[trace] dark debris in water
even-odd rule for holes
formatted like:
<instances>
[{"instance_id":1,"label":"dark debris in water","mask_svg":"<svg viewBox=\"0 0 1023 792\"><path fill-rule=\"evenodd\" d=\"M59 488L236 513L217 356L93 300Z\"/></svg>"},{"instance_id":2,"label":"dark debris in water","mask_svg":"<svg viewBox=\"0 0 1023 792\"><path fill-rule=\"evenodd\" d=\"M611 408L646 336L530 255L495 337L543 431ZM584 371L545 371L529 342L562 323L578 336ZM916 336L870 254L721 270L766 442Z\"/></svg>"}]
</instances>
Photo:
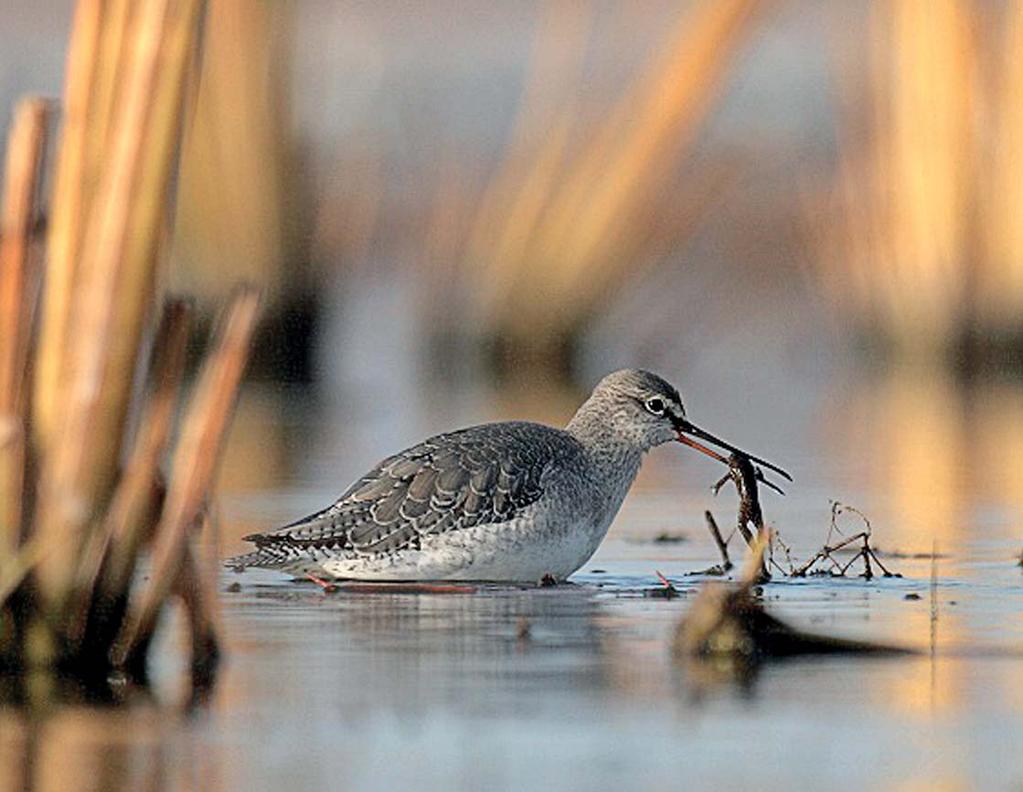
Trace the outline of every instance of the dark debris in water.
<instances>
[{"instance_id":1,"label":"dark debris in water","mask_svg":"<svg viewBox=\"0 0 1023 792\"><path fill-rule=\"evenodd\" d=\"M685 534L677 532L663 531L651 537L632 537L625 539L626 542L634 544L679 544L689 541L689 537Z\"/></svg>"},{"instance_id":2,"label":"dark debris in water","mask_svg":"<svg viewBox=\"0 0 1023 792\"><path fill-rule=\"evenodd\" d=\"M883 577L901 577L899 573L894 573L883 564L871 544L872 527L868 518L856 508L832 501L831 523L824 546L806 562L789 570L788 574L793 577L805 577L809 575L820 575L836 577L843 577L853 568L858 560L862 563L861 577L869 580L876 576L875 565ZM837 525L838 516L844 513L851 513L859 517L865 526L862 530L850 536L844 535ZM851 557L847 558L836 557L843 551L852 551ZM832 539L836 536L840 537L836 542Z\"/></svg>"},{"instance_id":3,"label":"dark debris in water","mask_svg":"<svg viewBox=\"0 0 1023 792\"><path fill-rule=\"evenodd\" d=\"M950 557L949 554L929 552L909 552L897 550L884 550L875 546L873 549L874 554L881 557L900 560L915 560L946 559Z\"/></svg>"},{"instance_id":4,"label":"dark debris in water","mask_svg":"<svg viewBox=\"0 0 1023 792\"><path fill-rule=\"evenodd\" d=\"M776 531L772 531L769 552L762 564L758 582L765 582L771 578L766 566L787 577L809 577L813 576L844 577L859 566L862 570L859 576L868 580L880 575L884 577L902 577L882 563L878 551L871 543L872 527L868 518L858 509L832 500L830 525L823 547L801 565L793 562L791 549L783 542ZM712 512L704 512L707 525L722 558L721 564L691 574L721 576L733 568L728 551L728 543L737 531L751 548L754 543L751 525L759 535L764 532L765 524L759 500L758 482L764 482L761 471L741 454L733 453L726 461L730 469L729 475L716 483L714 488L715 494L726 481L734 481L740 498L736 528L727 538L723 537ZM862 521L863 527L856 534L846 535L838 526L839 516L846 513L854 515ZM785 567L776 559L774 551L776 546L785 554ZM919 556L933 558L933 553Z\"/></svg>"},{"instance_id":5,"label":"dark debris in water","mask_svg":"<svg viewBox=\"0 0 1023 792\"><path fill-rule=\"evenodd\" d=\"M667 544L680 543L688 541L688 537L686 535L679 533L662 532L653 537L652 542L655 543Z\"/></svg>"},{"instance_id":6,"label":"dark debris in water","mask_svg":"<svg viewBox=\"0 0 1023 792\"><path fill-rule=\"evenodd\" d=\"M731 567L725 568L721 563L707 568L699 570L687 572L688 576L699 576L722 577L728 574L728 572Z\"/></svg>"},{"instance_id":7,"label":"dark debris in water","mask_svg":"<svg viewBox=\"0 0 1023 792\"><path fill-rule=\"evenodd\" d=\"M644 590L644 596L654 598L674 599L680 595L677 589L660 571L654 571L661 585L652 589Z\"/></svg>"},{"instance_id":8,"label":"dark debris in water","mask_svg":"<svg viewBox=\"0 0 1023 792\"><path fill-rule=\"evenodd\" d=\"M693 673L694 679L747 680L761 663L774 659L810 655L850 654L880 656L913 654L912 650L900 647L821 635L797 629L765 611L755 586L769 539L766 529L755 542L753 555L736 585L712 582L704 585L686 616L678 625L673 642L673 654L679 660L685 662Z\"/></svg>"},{"instance_id":9,"label":"dark debris in water","mask_svg":"<svg viewBox=\"0 0 1023 792\"><path fill-rule=\"evenodd\" d=\"M736 585L708 581L700 588L695 601L677 628L673 642L673 655L686 663L692 681L750 681L758 665L772 659L805 655L853 654L860 655L907 655L913 651L900 647L815 634L794 627L765 611L758 584L771 579L766 567L769 547L771 566L784 575L794 577L814 575L845 576L858 562L862 565L861 577L872 579L876 569L886 577L898 577L878 557L870 542L872 525L857 509L833 501L830 527L822 549L801 565L793 564L788 546L777 540L787 559L788 570L773 558L774 533L766 528L757 492L759 483L769 484L747 456L737 452L721 460L729 466L729 474L714 485L715 494L728 480L733 482L740 499L735 531L741 535L753 551ZM728 552L728 538L723 538L711 512L705 513L708 528L721 554L722 563L699 574L722 575L732 567ZM850 536L838 529L838 516L848 511L863 520L863 528ZM906 599L919 599L919 595L907 595Z\"/></svg>"}]
</instances>

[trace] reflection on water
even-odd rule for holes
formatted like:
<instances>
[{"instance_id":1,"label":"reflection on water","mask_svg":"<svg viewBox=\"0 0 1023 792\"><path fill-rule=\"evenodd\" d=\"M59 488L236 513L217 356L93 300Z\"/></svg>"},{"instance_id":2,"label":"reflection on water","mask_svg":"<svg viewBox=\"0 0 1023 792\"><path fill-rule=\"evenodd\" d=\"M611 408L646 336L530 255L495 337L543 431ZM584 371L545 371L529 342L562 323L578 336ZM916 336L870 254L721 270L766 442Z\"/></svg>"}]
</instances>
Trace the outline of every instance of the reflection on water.
<instances>
[{"instance_id":1,"label":"reflection on water","mask_svg":"<svg viewBox=\"0 0 1023 792\"><path fill-rule=\"evenodd\" d=\"M840 423L842 432L834 433L835 447L819 449L820 455L835 454L847 468L863 471L863 489L869 500L865 507L882 529L880 545L908 552L929 552L935 541L940 550L959 549L992 539L1019 540L1023 514L1023 383L1012 381L962 384L944 367L923 365L895 367L883 377L866 377L830 414L830 419Z\"/></svg>"},{"instance_id":2,"label":"reflection on water","mask_svg":"<svg viewBox=\"0 0 1023 792\"><path fill-rule=\"evenodd\" d=\"M12 713L0 712L0 791L31 790L35 792L55 792L72 789L82 792L113 792L117 790L217 790L222 788L214 750L198 741L187 726L152 708L143 707L125 711L67 709L36 720L27 720Z\"/></svg>"},{"instance_id":3,"label":"reflection on water","mask_svg":"<svg viewBox=\"0 0 1023 792\"><path fill-rule=\"evenodd\" d=\"M979 530L986 532L1003 530L1008 525L1017 539L1021 538L1023 522L1023 386L1018 382L994 383L974 394L970 404L973 429L971 433L980 450L978 462L969 466L971 486L980 504L996 504L996 509L978 513Z\"/></svg>"},{"instance_id":4,"label":"reflection on water","mask_svg":"<svg viewBox=\"0 0 1023 792\"><path fill-rule=\"evenodd\" d=\"M693 589L682 582L683 597L673 601L644 599L636 587L652 564L679 573L709 560L694 547L673 570L656 545L647 546L644 559L621 561L625 543L612 540L586 569L578 585L550 590L490 588L463 595L331 595L260 572L245 576L241 591L224 593L229 659L209 711L187 717L145 706L128 712L68 710L31 722L11 712L0 712L0 792L18 789L152 790L322 788L516 789L541 785L567 789L634 788L651 785L800 788L810 767L817 785L838 788L879 787L992 788L1023 779L1023 757L1014 749L1023 720L1017 657L963 656L978 636L964 628L962 642L944 629L951 617L979 626L1023 608L1017 571L964 563L956 580L942 581L937 654L902 659L795 661L764 668L748 695L725 686L694 699L682 671L668 659L667 640ZM904 593L926 591L926 562L914 562L902 580L780 582L766 587L769 604L800 624L840 634L914 643L905 626L928 620L929 603L904 600ZM999 633L984 628L984 643L1007 648L1023 646L1023 629L1017 624ZM989 594L995 589L1007 593L995 608Z\"/></svg>"},{"instance_id":5,"label":"reflection on water","mask_svg":"<svg viewBox=\"0 0 1023 792\"><path fill-rule=\"evenodd\" d=\"M891 521L898 538L899 547L925 552L935 542L942 548L961 543L966 508L964 475L973 453L966 453L964 404L946 369L936 368L899 368L877 389L878 405L883 415L879 431L872 434L879 478L873 488L878 491L890 490L894 499Z\"/></svg>"}]
</instances>

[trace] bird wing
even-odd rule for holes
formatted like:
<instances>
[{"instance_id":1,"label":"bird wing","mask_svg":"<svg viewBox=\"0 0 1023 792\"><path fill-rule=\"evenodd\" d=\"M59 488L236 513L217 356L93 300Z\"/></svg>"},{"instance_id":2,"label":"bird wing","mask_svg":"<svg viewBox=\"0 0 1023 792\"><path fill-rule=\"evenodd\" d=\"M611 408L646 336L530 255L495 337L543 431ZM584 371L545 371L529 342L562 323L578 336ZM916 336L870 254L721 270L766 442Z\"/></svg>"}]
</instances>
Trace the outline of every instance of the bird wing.
<instances>
[{"instance_id":1,"label":"bird wing","mask_svg":"<svg viewBox=\"0 0 1023 792\"><path fill-rule=\"evenodd\" d=\"M368 555L418 547L422 537L468 527L509 521L543 495L544 472L557 457L579 453L576 441L563 432L541 425L522 422L483 425L435 437L387 458L352 485L332 506L273 532L244 537L260 546L305 547L350 551Z\"/></svg>"}]
</instances>

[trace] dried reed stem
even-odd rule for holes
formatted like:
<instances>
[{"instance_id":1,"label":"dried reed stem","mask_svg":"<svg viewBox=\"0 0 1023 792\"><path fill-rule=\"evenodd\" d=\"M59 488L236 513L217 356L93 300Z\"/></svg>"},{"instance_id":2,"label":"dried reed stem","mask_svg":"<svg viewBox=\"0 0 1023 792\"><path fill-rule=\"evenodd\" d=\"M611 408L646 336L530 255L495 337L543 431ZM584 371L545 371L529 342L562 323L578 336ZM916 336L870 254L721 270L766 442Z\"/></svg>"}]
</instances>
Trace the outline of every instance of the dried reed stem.
<instances>
[{"instance_id":1,"label":"dried reed stem","mask_svg":"<svg viewBox=\"0 0 1023 792\"><path fill-rule=\"evenodd\" d=\"M59 441L45 451L38 530L56 549L38 569L42 594L57 603L67 594L86 527L106 504L114 481L142 331L152 305L155 282L156 247L164 225L170 173L180 131L179 116L185 75L198 28L200 0L146 0L135 9L130 57L108 149L82 246L67 341L65 408L67 417L59 429Z\"/></svg>"},{"instance_id":2,"label":"dried reed stem","mask_svg":"<svg viewBox=\"0 0 1023 792\"><path fill-rule=\"evenodd\" d=\"M977 49L970 37L973 25L971 9L957 0L897 0L890 5L891 65L889 120L879 174L889 174L898 189L890 191L888 280L901 286L890 306L891 320L901 324L907 342L929 343L919 336L947 338L961 319L964 303L967 208L973 159L972 121ZM914 300L902 299L911 289Z\"/></svg>"},{"instance_id":3,"label":"dried reed stem","mask_svg":"<svg viewBox=\"0 0 1023 792\"><path fill-rule=\"evenodd\" d=\"M727 571L731 569L733 565L730 559L728 551L728 543L723 537L712 513L708 509L704 513L706 524L719 551L722 561L722 570Z\"/></svg>"},{"instance_id":4,"label":"dried reed stem","mask_svg":"<svg viewBox=\"0 0 1023 792\"><path fill-rule=\"evenodd\" d=\"M215 672L220 652L217 637L217 591L191 545L186 544L174 589L180 596L187 610L191 645L191 659L193 686L193 697L208 688Z\"/></svg>"},{"instance_id":5,"label":"dried reed stem","mask_svg":"<svg viewBox=\"0 0 1023 792\"><path fill-rule=\"evenodd\" d=\"M522 168L520 182L506 189L504 212L494 209L495 198L489 197L484 208L490 217L504 217L504 226L495 223L496 238L477 234L471 254L488 268L480 312L514 338L525 339L573 330L624 276L647 259L644 248L651 225L650 206L674 172L710 108L728 66L764 3L760 0L716 0L698 3L679 24L667 47L619 101L606 120L591 134L578 136L570 147L565 114L552 116L545 126L554 132L539 145L535 168ZM509 293L527 292L529 299L513 299Z\"/></svg>"},{"instance_id":6,"label":"dried reed stem","mask_svg":"<svg viewBox=\"0 0 1023 792\"><path fill-rule=\"evenodd\" d=\"M0 608L4 605L7 599L21 584L25 578L40 561L47 550L44 544L36 537L30 539L21 545L9 555L5 555L0 562Z\"/></svg>"},{"instance_id":7,"label":"dried reed stem","mask_svg":"<svg viewBox=\"0 0 1023 792\"><path fill-rule=\"evenodd\" d=\"M167 302L154 342L154 358L151 372L152 389L136 435L134 446L121 473L108 511L100 527L90 537L78 568L75 587L76 600L68 623L74 641L84 639L98 646L108 646L121 626L139 551L154 529L163 502L163 491L159 468L168 444L185 368L186 349L191 322L189 304L176 298Z\"/></svg>"},{"instance_id":8,"label":"dried reed stem","mask_svg":"<svg viewBox=\"0 0 1023 792\"><path fill-rule=\"evenodd\" d=\"M161 608L177 579L189 549L189 531L198 524L214 479L223 438L235 402L237 389L246 359L258 307L258 295L250 288L239 293L233 301L215 349L207 359L184 419L180 438L175 453L164 507L157 529L150 580L141 598L141 602L120 643L127 665L136 669L141 667Z\"/></svg>"},{"instance_id":9,"label":"dried reed stem","mask_svg":"<svg viewBox=\"0 0 1023 792\"><path fill-rule=\"evenodd\" d=\"M1023 195L1018 177L1020 144L1023 140L1023 114L1018 110L1023 92L1023 64L1018 43L1023 32L1023 13L1009 9L1005 52L989 53L978 35L981 5L953 0L889 0L873 3L870 31L873 54L867 126L863 140L843 145L836 176L834 209L819 219L824 245L819 257L837 309L846 310L867 335L882 335L902 357L943 361L967 335L991 330L1017 332L1023 297L1023 238L1018 220ZM995 65L993 74L982 74L984 65Z\"/></svg>"},{"instance_id":10,"label":"dried reed stem","mask_svg":"<svg viewBox=\"0 0 1023 792\"><path fill-rule=\"evenodd\" d=\"M7 149L3 203L0 213L0 555L12 553L20 542L22 521L26 431L24 387L31 333L30 326L31 307L34 303L35 279L30 266L33 227L36 218L48 113L47 102L37 98L21 100L16 110Z\"/></svg>"},{"instance_id":11,"label":"dried reed stem","mask_svg":"<svg viewBox=\"0 0 1023 792\"><path fill-rule=\"evenodd\" d=\"M592 289L592 265L617 260L624 230L648 197L669 177L705 117L722 78L761 3L757 0L720 0L699 5L681 21L668 48L651 69L621 101L596 139L589 145L555 205L546 240L540 244L570 250L571 259L556 271L563 291L566 283Z\"/></svg>"},{"instance_id":12,"label":"dried reed stem","mask_svg":"<svg viewBox=\"0 0 1023 792\"><path fill-rule=\"evenodd\" d=\"M175 259L185 265L173 270L172 283L174 290L224 300L240 280L260 283L266 295L277 295L295 287L296 268L281 266L288 243L286 196L288 174L287 117L280 109L287 104L280 95L289 52L284 45L295 7L288 3L253 3L249 0L216 0L204 20L201 80L192 81L189 114L183 139L175 223ZM226 248L238 253L231 267L218 266ZM245 140L245 145L224 145L234 140Z\"/></svg>"},{"instance_id":13,"label":"dried reed stem","mask_svg":"<svg viewBox=\"0 0 1023 792\"><path fill-rule=\"evenodd\" d=\"M99 62L96 56L100 36L103 0L79 0L75 13L66 66L63 105L63 124L59 142L48 226L46 288L43 299L41 333L36 359L33 406L33 425L34 443L41 448L48 445L59 410L61 392L59 373L64 352L80 242L85 221L84 180L86 140L93 76Z\"/></svg>"},{"instance_id":14,"label":"dried reed stem","mask_svg":"<svg viewBox=\"0 0 1023 792\"><path fill-rule=\"evenodd\" d=\"M146 537L145 527L152 524L148 517L153 512L155 490L159 488L159 466L167 447L185 367L187 344L191 322L189 305L181 300L173 300L166 305L155 347L156 356L153 369L153 392L126 469L115 492L105 523L105 532L111 541L111 563L102 585L107 591L116 592L126 590L138 551Z\"/></svg>"},{"instance_id":15,"label":"dried reed stem","mask_svg":"<svg viewBox=\"0 0 1023 792\"><path fill-rule=\"evenodd\" d=\"M89 111L89 133L86 138L84 182L86 205L94 199L103 177L103 157L109 152L117 134L116 128L127 88L123 77L130 72L138 45L140 14L148 0L104 0L102 10L102 30L98 43Z\"/></svg>"},{"instance_id":16,"label":"dried reed stem","mask_svg":"<svg viewBox=\"0 0 1023 792\"><path fill-rule=\"evenodd\" d=\"M981 215L986 223L984 258L977 281L977 317L997 331L1020 331L1023 318L1023 222L1023 180L1020 175L1023 164L1023 4L1015 2L1006 9L1008 20L1001 49L993 56L1000 70L994 83L991 104L995 134L990 155L990 179L985 179L980 195Z\"/></svg>"}]
</instances>

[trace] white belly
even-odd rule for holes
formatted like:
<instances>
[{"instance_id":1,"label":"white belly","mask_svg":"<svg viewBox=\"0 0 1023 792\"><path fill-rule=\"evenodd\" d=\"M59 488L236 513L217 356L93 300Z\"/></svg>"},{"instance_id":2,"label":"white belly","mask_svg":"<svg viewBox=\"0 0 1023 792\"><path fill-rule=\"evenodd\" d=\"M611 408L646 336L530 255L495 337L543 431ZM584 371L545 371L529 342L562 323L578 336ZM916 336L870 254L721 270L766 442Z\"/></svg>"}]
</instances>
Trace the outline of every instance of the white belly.
<instances>
[{"instance_id":1,"label":"white belly","mask_svg":"<svg viewBox=\"0 0 1023 792\"><path fill-rule=\"evenodd\" d=\"M440 580L513 582L535 583L548 574L560 582L578 569L593 555L608 530L610 517L604 525L582 524L552 528L533 515L524 515L522 519L454 531L442 535L424 538L421 550L405 550L385 556L323 559L320 564L326 573L336 578L385 581Z\"/></svg>"}]
</instances>

